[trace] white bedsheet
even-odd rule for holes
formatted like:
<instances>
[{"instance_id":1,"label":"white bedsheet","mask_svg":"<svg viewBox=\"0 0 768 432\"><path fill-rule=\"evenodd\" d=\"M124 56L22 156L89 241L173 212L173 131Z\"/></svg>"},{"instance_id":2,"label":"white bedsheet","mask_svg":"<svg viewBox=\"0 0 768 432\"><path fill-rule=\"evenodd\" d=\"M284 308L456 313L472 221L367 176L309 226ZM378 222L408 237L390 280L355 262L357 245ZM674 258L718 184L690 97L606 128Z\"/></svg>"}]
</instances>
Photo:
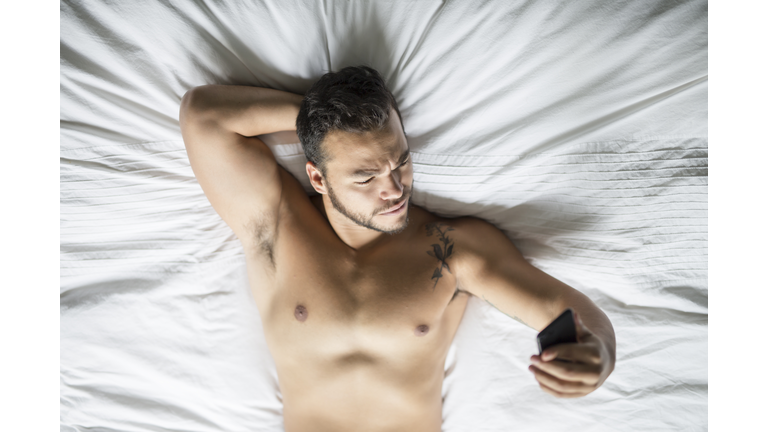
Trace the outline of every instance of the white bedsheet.
<instances>
[{"instance_id":1,"label":"white bedsheet","mask_svg":"<svg viewBox=\"0 0 768 432\"><path fill-rule=\"evenodd\" d=\"M619 344L616 370L600 390L579 400L559 400L542 393L526 369L536 333L472 298L447 361L444 389L444 431L546 430L550 431L707 430L707 1L464 1L322 1L268 0L256 2L61 2L61 431L281 431L281 403L273 361L266 347L258 313L249 293L241 244L209 205L190 168L178 126L178 102L189 88L208 83L259 85L302 93L325 71L368 63L382 72L399 103L414 160L415 182L414 203L444 216L481 216L503 229L532 263L589 295L611 317ZM280 163L305 183L300 145L270 143Z\"/></svg>"}]
</instances>

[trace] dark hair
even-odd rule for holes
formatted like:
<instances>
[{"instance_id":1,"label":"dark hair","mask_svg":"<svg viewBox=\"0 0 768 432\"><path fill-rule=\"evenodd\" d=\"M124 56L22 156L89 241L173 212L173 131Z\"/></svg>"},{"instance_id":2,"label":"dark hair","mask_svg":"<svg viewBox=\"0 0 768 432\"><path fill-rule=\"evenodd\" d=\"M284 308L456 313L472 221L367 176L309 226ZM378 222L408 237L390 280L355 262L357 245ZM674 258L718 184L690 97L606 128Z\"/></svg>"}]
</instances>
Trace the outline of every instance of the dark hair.
<instances>
[{"instance_id":1,"label":"dark hair","mask_svg":"<svg viewBox=\"0 0 768 432\"><path fill-rule=\"evenodd\" d=\"M350 66L335 72L326 73L306 91L296 122L297 133L307 159L315 164L324 176L328 155L321 149L321 144L329 132L336 130L355 133L380 130L384 128L390 116L390 111L393 107L402 123L402 119L396 101L378 71L368 66Z\"/></svg>"}]
</instances>

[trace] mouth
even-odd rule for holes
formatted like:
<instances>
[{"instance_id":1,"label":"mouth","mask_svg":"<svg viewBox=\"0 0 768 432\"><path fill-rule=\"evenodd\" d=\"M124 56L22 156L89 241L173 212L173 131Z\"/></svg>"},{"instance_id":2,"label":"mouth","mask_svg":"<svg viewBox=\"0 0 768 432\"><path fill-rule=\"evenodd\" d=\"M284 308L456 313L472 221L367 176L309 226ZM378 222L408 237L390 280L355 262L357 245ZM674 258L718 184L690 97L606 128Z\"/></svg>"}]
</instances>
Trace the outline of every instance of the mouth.
<instances>
[{"instance_id":1,"label":"mouth","mask_svg":"<svg viewBox=\"0 0 768 432\"><path fill-rule=\"evenodd\" d=\"M385 212L379 213L379 215L383 215L388 216L393 215L397 215L401 213L405 210L407 201L407 199L403 200L400 204Z\"/></svg>"}]
</instances>

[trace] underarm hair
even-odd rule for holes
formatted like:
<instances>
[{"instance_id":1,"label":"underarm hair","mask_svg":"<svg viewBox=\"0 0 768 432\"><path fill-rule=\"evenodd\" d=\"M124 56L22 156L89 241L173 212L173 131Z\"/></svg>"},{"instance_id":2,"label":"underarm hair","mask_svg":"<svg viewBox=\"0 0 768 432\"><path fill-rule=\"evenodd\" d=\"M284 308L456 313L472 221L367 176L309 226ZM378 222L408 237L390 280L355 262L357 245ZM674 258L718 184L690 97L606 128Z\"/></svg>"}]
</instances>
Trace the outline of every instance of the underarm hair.
<instances>
[{"instance_id":1,"label":"underarm hair","mask_svg":"<svg viewBox=\"0 0 768 432\"><path fill-rule=\"evenodd\" d=\"M254 241L257 253L263 254L275 268L274 253L274 248L277 232L276 219L273 217L263 215L255 218L248 224L247 229Z\"/></svg>"}]
</instances>

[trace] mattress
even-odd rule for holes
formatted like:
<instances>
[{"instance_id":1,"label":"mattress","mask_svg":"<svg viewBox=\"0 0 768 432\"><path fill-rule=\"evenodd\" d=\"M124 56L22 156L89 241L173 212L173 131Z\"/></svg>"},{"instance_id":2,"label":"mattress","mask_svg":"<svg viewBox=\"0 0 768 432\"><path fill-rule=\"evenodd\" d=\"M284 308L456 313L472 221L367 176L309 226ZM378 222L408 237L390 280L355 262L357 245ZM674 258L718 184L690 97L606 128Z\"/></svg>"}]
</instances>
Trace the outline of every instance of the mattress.
<instances>
[{"instance_id":1,"label":"mattress","mask_svg":"<svg viewBox=\"0 0 768 432\"><path fill-rule=\"evenodd\" d=\"M274 362L266 346L259 315L249 291L242 245L208 203L190 168L177 120L181 96L194 86L213 83L263 86L303 94L323 73L351 65L367 64L380 71L397 99L413 157L415 187L412 202L444 217L473 215L491 221L505 232L531 263L588 295L611 318L617 337L617 368L601 388L581 399L556 399L542 392L527 370L529 356L536 352L535 331L512 320L476 298L471 298L446 362L443 390L443 431L575 430L586 431L668 431L707 430L707 205L708 146L707 133L707 1L367 1L321 0L99 2L65 0L60 3L60 235L60 395L61 431L282 431L282 405ZM279 161L310 191L300 145L286 133L264 136Z\"/></svg>"}]
</instances>

